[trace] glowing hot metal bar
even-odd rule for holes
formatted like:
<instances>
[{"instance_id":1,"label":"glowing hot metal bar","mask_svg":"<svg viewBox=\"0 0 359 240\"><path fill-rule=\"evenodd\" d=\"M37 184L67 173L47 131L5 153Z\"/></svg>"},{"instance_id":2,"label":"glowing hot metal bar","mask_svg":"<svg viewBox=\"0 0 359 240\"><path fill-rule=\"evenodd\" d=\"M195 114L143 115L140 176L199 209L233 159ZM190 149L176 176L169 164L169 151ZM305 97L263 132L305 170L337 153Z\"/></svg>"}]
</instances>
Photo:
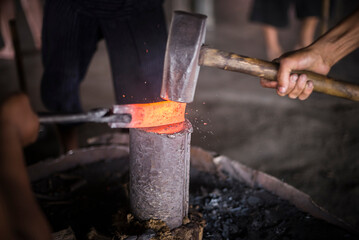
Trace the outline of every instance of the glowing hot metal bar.
<instances>
[{"instance_id":1,"label":"glowing hot metal bar","mask_svg":"<svg viewBox=\"0 0 359 240\"><path fill-rule=\"evenodd\" d=\"M144 104L138 104L116 105L111 108L113 109L98 109L83 113L59 115L48 115L39 117L40 123L46 124L51 123L68 123L66 124L75 123L89 122L104 123L108 123L111 128L135 128L159 126L182 122L184 121L184 117L186 105L185 103L180 103L169 101L164 101L162 102Z\"/></svg>"},{"instance_id":2,"label":"glowing hot metal bar","mask_svg":"<svg viewBox=\"0 0 359 240\"><path fill-rule=\"evenodd\" d=\"M126 123L120 122L109 123L110 127L115 128L139 128L159 126L182 122L185 121L185 112L186 104L170 101L165 101L161 102L140 104L116 105L113 108L113 115L129 114L133 117L130 123Z\"/></svg>"}]
</instances>

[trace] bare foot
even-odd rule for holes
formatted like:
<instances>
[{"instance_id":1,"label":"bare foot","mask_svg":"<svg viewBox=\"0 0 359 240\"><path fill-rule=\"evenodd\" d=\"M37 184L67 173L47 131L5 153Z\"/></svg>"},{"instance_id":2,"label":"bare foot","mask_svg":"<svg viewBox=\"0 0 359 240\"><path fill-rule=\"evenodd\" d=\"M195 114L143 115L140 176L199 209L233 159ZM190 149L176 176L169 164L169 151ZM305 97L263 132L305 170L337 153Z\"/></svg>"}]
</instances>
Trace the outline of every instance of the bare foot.
<instances>
[{"instance_id":1,"label":"bare foot","mask_svg":"<svg viewBox=\"0 0 359 240\"><path fill-rule=\"evenodd\" d=\"M10 60L14 59L15 55L14 50L12 50L14 49L4 48L0 50L0 59L3 59Z\"/></svg>"}]
</instances>

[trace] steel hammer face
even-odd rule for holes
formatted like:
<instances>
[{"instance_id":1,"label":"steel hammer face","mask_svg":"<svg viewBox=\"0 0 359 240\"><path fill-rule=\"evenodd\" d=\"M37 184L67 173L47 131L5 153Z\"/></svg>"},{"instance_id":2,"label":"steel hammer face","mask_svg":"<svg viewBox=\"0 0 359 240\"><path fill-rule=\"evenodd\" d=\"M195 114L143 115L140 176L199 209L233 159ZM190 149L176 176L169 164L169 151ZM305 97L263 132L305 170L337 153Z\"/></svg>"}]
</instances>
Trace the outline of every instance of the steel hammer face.
<instances>
[{"instance_id":1,"label":"steel hammer face","mask_svg":"<svg viewBox=\"0 0 359 240\"><path fill-rule=\"evenodd\" d=\"M161 97L167 100L188 103L193 101L196 86L200 67L198 63L201 47L204 42L206 26L206 16L199 14L193 14L180 11L175 11L172 20L169 32L166 49L164 64L164 68L161 93Z\"/></svg>"}]
</instances>

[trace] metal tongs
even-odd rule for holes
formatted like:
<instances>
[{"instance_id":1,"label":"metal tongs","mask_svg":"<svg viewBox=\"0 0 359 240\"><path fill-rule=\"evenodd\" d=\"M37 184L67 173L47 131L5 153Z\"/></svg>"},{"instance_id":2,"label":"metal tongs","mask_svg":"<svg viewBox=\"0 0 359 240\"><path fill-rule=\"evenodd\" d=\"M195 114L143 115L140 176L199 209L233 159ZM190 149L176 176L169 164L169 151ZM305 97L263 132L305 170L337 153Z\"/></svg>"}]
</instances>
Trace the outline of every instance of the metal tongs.
<instances>
[{"instance_id":1,"label":"metal tongs","mask_svg":"<svg viewBox=\"0 0 359 240\"><path fill-rule=\"evenodd\" d=\"M164 101L160 102L139 104L114 105L109 109L104 108L97 109L84 113L74 114L39 116L40 123L46 124L47 123L60 123L64 124L85 122L106 123L112 128L138 128L159 126L183 122L184 120L186 104L169 101Z\"/></svg>"},{"instance_id":2,"label":"metal tongs","mask_svg":"<svg viewBox=\"0 0 359 240\"><path fill-rule=\"evenodd\" d=\"M112 109L101 108L99 109L95 109L88 112L76 114L53 115L45 116L40 116L39 119L40 123L44 124L55 123L69 124L72 123L93 122L98 123L126 123L126 124L131 122L132 118L131 114L127 113L114 114Z\"/></svg>"}]
</instances>

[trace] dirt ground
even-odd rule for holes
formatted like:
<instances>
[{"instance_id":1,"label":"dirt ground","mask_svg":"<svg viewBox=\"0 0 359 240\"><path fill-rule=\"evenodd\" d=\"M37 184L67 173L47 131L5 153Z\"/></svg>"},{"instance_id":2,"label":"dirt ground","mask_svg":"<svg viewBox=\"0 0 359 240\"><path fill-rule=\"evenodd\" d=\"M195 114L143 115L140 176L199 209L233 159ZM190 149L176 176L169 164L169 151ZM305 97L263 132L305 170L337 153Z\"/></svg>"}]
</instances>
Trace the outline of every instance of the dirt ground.
<instances>
[{"instance_id":1,"label":"dirt ground","mask_svg":"<svg viewBox=\"0 0 359 240\"><path fill-rule=\"evenodd\" d=\"M344 229L325 222L299 210L294 205L259 187L251 187L233 178L236 174L227 174L223 171L218 175L211 159L207 157L208 152L197 153L190 170L189 203L189 217L182 226L171 231L160 222L155 220L139 221L130 214L130 200L128 194L129 174L129 159L127 154L115 159L109 159L92 163L61 171L61 175L56 172L40 180L33 182L32 186L39 200L41 207L55 232L71 227L77 239L101 240L118 239L141 239L178 240L201 239L196 235L203 235L203 239L214 240L229 239L233 240L254 239L316 240L321 239L357 239L357 237ZM205 163L209 164L212 171L207 171L199 166ZM66 161L58 161L62 167L66 169ZM90 237L95 233L102 237Z\"/></svg>"},{"instance_id":2,"label":"dirt ground","mask_svg":"<svg viewBox=\"0 0 359 240\"><path fill-rule=\"evenodd\" d=\"M359 104L353 102L320 94L314 94L306 101L302 102L279 97L271 90L261 88L258 79L241 74L203 67L200 72L195 101L188 105L188 115L194 127L192 146L200 146L210 151L214 151L277 177L284 181L309 194L317 203L348 222L359 227ZM217 48L259 58L265 58L265 48L260 26L247 22L251 1L245 0L222 0L215 3L216 27L207 33L206 43ZM101 42L81 89L83 105L85 109L111 106L114 102L109 63L104 42ZM32 51L33 46L29 31L23 16L20 11L19 25L24 55L24 62L30 95L34 108L43 112L44 108L40 100L39 87L42 70L40 53ZM359 84L359 52L356 51L344 59L332 69L329 75L351 82ZM14 63L10 61L0 60L0 99L4 97L18 88ZM285 50L292 50L296 42L299 26L299 22L292 18L291 26L280 31L280 38ZM80 128L82 139L111 130L104 126L84 125ZM346 9L353 9L358 2L345 0L340 14L345 14Z\"/></svg>"}]
</instances>

